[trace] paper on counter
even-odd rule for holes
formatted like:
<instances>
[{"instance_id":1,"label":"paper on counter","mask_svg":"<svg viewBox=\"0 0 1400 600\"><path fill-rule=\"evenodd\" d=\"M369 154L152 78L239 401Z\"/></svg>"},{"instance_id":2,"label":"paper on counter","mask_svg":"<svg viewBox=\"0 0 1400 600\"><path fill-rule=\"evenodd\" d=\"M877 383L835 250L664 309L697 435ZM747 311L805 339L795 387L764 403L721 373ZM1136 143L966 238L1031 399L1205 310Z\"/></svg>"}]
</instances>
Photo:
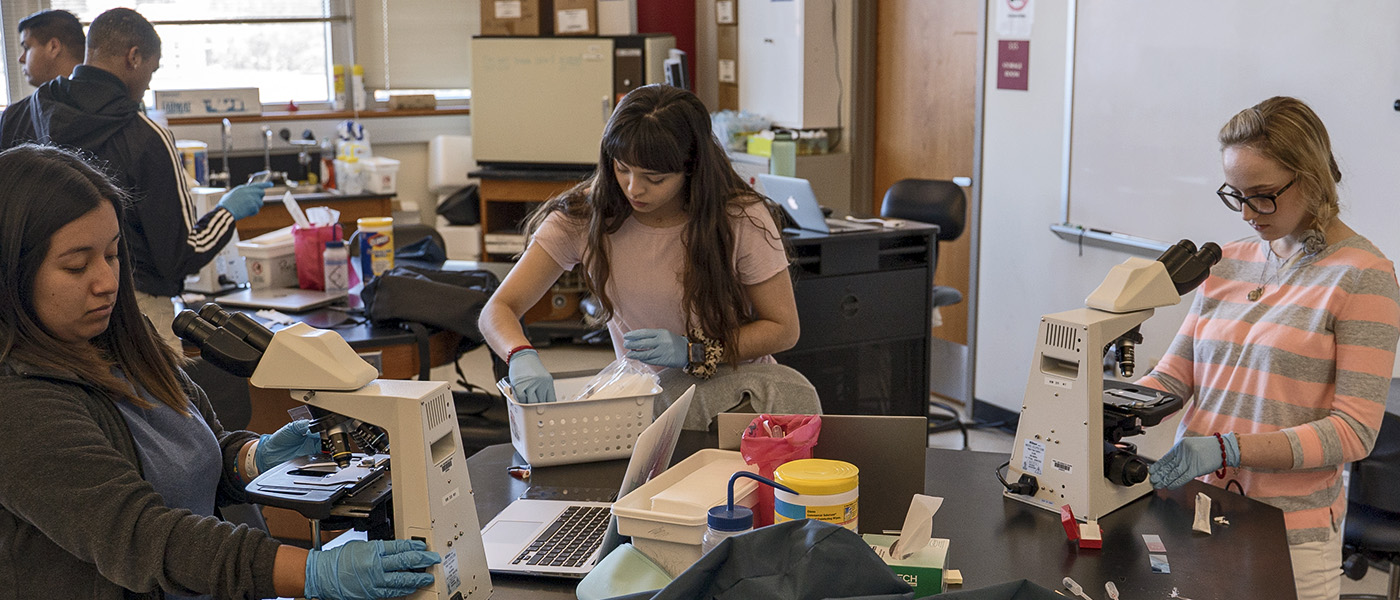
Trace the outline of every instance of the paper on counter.
<instances>
[{"instance_id":1,"label":"paper on counter","mask_svg":"<svg viewBox=\"0 0 1400 600\"><path fill-rule=\"evenodd\" d=\"M914 494L898 539L890 548L891 555L895 558L902 560L907 558L915 552L924 548L928 545L932 537L932 523L934 516L941 506L943 498L918 494Z\"/></svg>"}]
</instances>

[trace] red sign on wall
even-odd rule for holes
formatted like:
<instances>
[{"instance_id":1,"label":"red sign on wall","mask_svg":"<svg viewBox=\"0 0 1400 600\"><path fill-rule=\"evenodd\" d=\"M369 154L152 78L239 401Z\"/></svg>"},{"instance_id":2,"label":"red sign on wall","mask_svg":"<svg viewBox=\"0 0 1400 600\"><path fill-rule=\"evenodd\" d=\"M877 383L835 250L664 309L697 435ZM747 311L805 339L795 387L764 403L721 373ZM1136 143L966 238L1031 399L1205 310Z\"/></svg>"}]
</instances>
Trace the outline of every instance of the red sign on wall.
<instances>
[{"instance_id":1,"label":"red sign on wall","mask_svg":"<svg viewBox=\"0 0 1400 600\"><path fill-rule=\"evenodd\" d=\"M997 89L1016 90L1028 91L1029 40L999 40L997 63Z\"/></svg>"}]
</instances>

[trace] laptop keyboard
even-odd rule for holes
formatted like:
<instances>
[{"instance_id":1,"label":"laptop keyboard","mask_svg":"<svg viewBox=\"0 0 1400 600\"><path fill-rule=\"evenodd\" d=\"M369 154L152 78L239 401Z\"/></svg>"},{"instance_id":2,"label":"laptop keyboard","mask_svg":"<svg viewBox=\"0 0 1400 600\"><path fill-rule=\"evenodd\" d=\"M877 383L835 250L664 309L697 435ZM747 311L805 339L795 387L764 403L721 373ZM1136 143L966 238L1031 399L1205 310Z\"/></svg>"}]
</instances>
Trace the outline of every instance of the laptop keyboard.
<instances>
[{"instance_id":1,"label":"laptop keyboard","mask_svg":"<svg viewBox=\"0 0 1400 600\"><path fill-rule=\"evenodd\" d=\"M609 508L600 506L570 506L515 559L511 564L520 564L563 567L575 567L583 565L600 546L609 521Z\"/></svg>"}]
</instances>

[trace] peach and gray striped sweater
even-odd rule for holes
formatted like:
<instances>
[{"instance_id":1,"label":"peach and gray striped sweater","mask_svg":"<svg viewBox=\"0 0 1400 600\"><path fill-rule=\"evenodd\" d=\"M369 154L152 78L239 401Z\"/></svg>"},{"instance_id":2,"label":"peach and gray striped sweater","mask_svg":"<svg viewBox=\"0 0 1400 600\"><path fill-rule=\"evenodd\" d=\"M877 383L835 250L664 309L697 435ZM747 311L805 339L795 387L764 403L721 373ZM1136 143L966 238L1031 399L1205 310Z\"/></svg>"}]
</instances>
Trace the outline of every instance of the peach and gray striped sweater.
<instances>
[{"instance_id":1,"label":"peach and gray striped sweater","mask_svg":"<svg viewBox=\"0 0 1400 600\"><path fill-rule=\"evenodd\" d=\"M1177 436L1211 435L1216 432L1257 433L1283 431L1290 441L1294 459L1292 470L1230 469L1224 481L1208 474L1203 481L1222 487L1232 478L1239 481L1247 495L1284 510L1290 544L1324 539L1345 515L1346 501L1341 482L1342 465L1370 454L1384 412L1400 329L1400 291L1392 262L1364 237L1358 235L1333 243L1314 255L1305 256L1276 276L1266 261L1268 246L1258 239L1236 241L1223 247L1223 258L1197 293L1190 312L1162 361L1139 383L1191 399ZM1259 301L1249 301L1249 292L1271 277Z\"/></svg>"}]
</instances>

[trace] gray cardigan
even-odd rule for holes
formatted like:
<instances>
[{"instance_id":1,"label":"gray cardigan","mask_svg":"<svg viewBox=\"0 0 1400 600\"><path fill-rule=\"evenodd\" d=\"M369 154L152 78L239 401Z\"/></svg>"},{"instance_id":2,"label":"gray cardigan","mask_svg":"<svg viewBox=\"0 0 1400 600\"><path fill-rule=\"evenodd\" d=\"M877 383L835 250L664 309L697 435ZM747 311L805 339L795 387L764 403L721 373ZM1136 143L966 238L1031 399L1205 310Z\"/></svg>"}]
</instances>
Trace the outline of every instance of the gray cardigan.
<instances>
[{"instance_id":1,"label":"gray cardigan","mask_svg":"<svg viewBox=\"0 0 1400 600\"><path fill-rule=\"evenodd\" d=\"M70 373L42 371L12 359L0 365L0 600L75 598L95 599L162 598L161 590L185 594L203 593L220 598L273 598L273 564L279 543L261 531L164 506L162 499L142 477L140 462L126 422L106 393ZM245 431L223 431L204 392L180 372L181 383L219 442L223 455L223 471L215 502L221 506L245 501L244 492L233 471L241 447L256 435Z\"/></svg>"}]
</instances>

